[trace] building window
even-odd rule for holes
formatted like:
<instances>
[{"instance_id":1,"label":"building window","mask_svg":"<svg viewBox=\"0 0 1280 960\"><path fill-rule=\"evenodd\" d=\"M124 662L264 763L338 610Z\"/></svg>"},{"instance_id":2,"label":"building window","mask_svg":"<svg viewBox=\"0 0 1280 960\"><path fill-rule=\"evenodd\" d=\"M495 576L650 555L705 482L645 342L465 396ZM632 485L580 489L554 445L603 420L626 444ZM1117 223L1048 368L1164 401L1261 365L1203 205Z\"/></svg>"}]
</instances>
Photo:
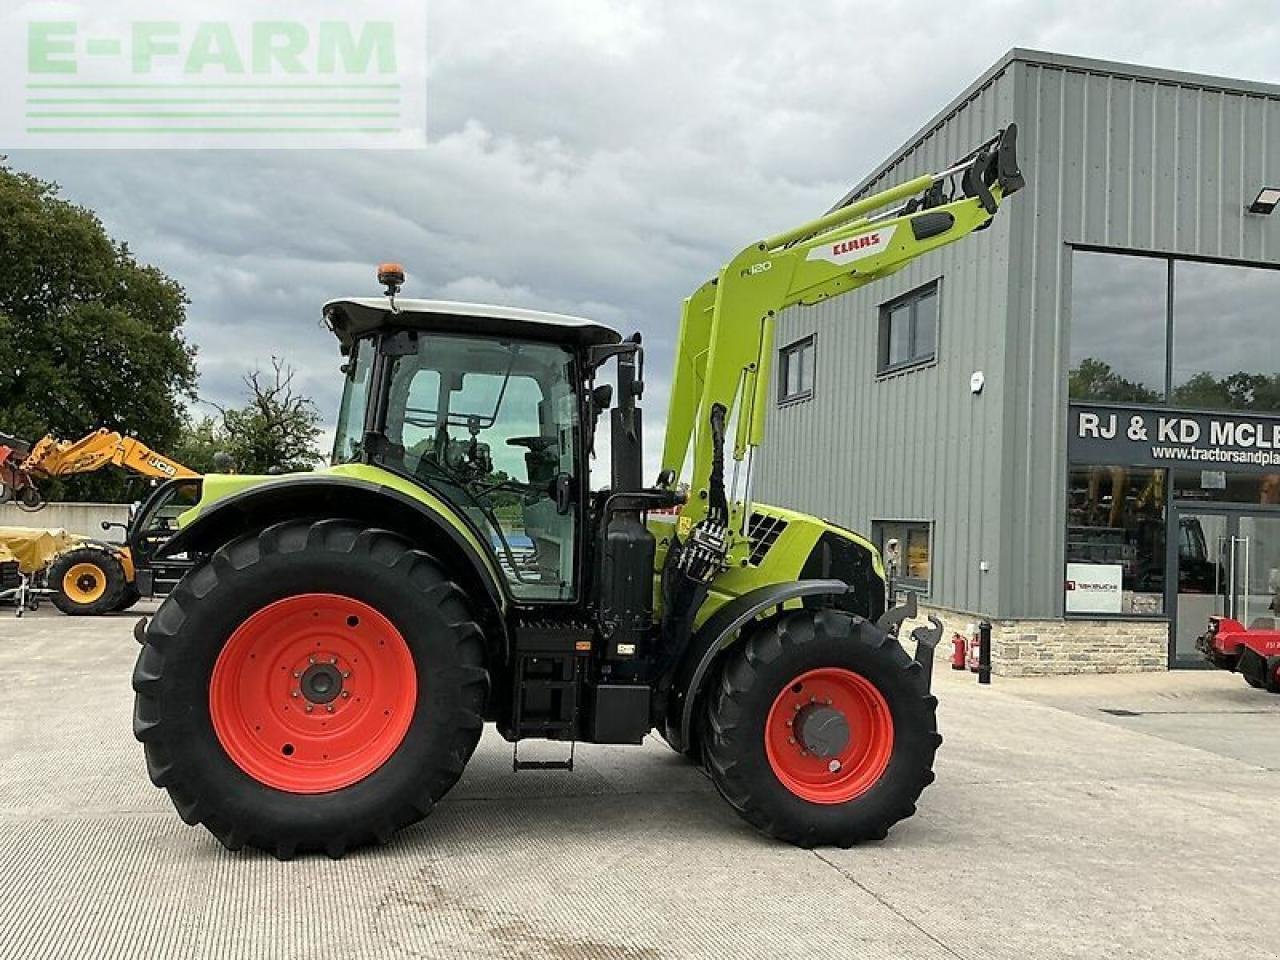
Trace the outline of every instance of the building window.
<instances>
[{"instance_id":1,"label":"building window","mask_svg":"<svg viewBox=\"0 0 1280 960\"><path fill-rule=\"evenodd\" d=\"M1081 251L1072 253L1069 392L1071 399L1105 402L1158 403L1164 401L1168 318L1169 263L1166 259Z\"/></svg>"},{"instance_id":2,"label":"building window","mask_svg":"<svg viewBox=\"0 0 1280 960\"><path fill-rule=\"evenodd\" d=\"M922 594L928 594L930 587L931 553L931 524L927 521L876 521L873 525L874 533L886 567L886 573L897 587L910 589Z\"/></svg>"},{"instance_id":3,"label":"building window","mask_svg":"<svg viewBox=\"0 0 1280 960\"><path fill-rule=\"evenodd\" d=\"M1067 614L1132 616L1159 615L1164 613L1166 519L1165 514L1166 470L1109 466L1073 466L1068 475L1065 590L1065 610Z\"/></svg>"},{"instance_id":4,"label":"building window","mask_svg":"<svg viewBox=\"0 0 1280 960\"><path fill-rule=\"evenodd\" d=\"M881 306L878 373L884 373L931 361L936 358L938 315L938 285L936 281Z\"/></svg>"},{"instance_id":5,"label":"building window","mask_svg":"<svg viewBox=\"0 0 1280 960\"><path fill-rule=\"evenodd\" d=\"M1280 339L1274 335L1280 300L1280 270L1262 267L1078 250L1072 253L1069 393L1072 400L1119 403L1164 404L1198 409L1280 413Z\"/></svg>"},{"instance_id":6,"label":"building window","mask_svg":"<svg viewBox=\"0 0 1280 960\"><path fill-rule=\"evenodd\" d=\"M784 347L780 351L778 398L779 403L787 403L810 398L813 393L815 352L814 336L810 336Z\"/></svg>"},{"instance_id":7,"label":"building window","mask_svg":"<svg viewBox=\"0 0 1280 960\"><path fill-rule=\"evenodd\" d=\"M1173 339L1171 399L1175 405L1194 408L1272 413L1280 412L1280 339L1275 335L1280 314L1280 270L1214 263L1179 261L1173 267Z\"/></svg>"}]
</instances>

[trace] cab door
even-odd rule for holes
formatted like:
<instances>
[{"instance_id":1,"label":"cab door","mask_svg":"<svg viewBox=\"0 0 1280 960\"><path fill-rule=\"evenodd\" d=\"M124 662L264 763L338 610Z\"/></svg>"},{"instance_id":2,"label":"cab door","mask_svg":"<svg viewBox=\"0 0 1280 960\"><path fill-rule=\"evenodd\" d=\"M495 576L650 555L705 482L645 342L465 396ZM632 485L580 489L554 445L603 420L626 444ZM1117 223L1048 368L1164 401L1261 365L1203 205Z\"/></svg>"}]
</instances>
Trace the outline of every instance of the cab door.
<instances>
[{"instance_id":1,"label":"cab door","mask_svg":"<svg viewBox=\"0 0 1280 960\"><path fill-rule=\"evenodd\" d=\"M551 343L431 333L419 335L415 351L395 357L389 374L382 465L410 477L450 503L490 547L515 599L530 602L571 602L580 596L582 490L586 483L581 427L580 394L573 351Z\"/></svg>"}]
</instances>

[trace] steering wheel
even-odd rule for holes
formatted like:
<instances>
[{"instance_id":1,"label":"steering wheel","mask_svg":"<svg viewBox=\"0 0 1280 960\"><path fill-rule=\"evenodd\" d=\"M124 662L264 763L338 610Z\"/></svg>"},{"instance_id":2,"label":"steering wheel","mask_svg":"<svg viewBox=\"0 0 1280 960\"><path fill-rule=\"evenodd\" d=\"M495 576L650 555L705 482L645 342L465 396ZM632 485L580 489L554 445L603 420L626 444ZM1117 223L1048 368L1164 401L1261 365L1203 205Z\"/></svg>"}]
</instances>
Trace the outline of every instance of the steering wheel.
<instances>
[{"instance_id":1,"label":"steering wheel","mask_svg":"<svg viewBox=\"0 0 1280 960\"><path fill-rule=\"evenodd\" d=\"M506 445L525 448L536 453L543 453L558 444L558 439L553 437L537 436L527 436L525 437L513 437L506 440Z\"/></svg>"}]
</instances>

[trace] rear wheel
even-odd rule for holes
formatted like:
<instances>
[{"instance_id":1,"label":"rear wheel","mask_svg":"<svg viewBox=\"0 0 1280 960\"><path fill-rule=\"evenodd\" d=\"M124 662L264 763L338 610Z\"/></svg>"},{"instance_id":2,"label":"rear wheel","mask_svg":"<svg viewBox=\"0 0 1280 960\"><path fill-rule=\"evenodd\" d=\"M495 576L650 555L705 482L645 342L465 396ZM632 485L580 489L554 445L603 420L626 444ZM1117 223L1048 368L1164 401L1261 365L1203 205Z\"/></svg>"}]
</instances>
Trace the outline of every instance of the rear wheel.
<instances>
[{"instance_id":1,"label":"rear wheel","mask_svg":"<svg viewBox=\"0 0 1280 960\"><path fill-rule=\"evenodd\" d=\"M99 615L116 609L128 586L123 565L113 553L99 547L83 546L71 550L57 556L49 568L48 583L53 591L52 602L62 613L70 615Z\"/></svg>"},{"instance_id":2,"label":"rear wheel","mask_svg":"<svg viewBox=\"0 0 1280 960\"><path fill-rule=\"evenodd\" d=\"M131 608L141 599L141 595L135 583L130 582L126 584L117 603L112 607L112 612L122 612Z\"/></svg>"},{"instance_id":3,"label":"rear wheel","mask_svg":"<svg viewBox=\"0 0 1280 960\"><path fill-rule=\"evenodd\" d=\"M339 520L285 523L232 542L185 576L149 623L134 674L136 736L144 743L149 775L156 785L166 788L184 821L203 824L231 850L249 844L285 858L310 850L339 856L352 847L389 840L396 830L423 817L456 781L479 740L488 685L482 637L463 595L431 557L394 534Z\"/></svg>"},{"instance_id":4,"label":"rear wheel","mask_svg":"<svg viewBox=\"0 0 1280 960\"><path fill-rule=\"evenodd\" d=\"M892 637L868 622L835 610L795 611L761 624L732 651L709 698L703 747L708 766L719 791L744 818L768 835L805 847L823 845L848 846L861 841L882 839L892 825L913 814L919 793L933 780L932 763L941 738L936 731L936 699L929 695L921 669Z\"/></svg>"}]
</instances>

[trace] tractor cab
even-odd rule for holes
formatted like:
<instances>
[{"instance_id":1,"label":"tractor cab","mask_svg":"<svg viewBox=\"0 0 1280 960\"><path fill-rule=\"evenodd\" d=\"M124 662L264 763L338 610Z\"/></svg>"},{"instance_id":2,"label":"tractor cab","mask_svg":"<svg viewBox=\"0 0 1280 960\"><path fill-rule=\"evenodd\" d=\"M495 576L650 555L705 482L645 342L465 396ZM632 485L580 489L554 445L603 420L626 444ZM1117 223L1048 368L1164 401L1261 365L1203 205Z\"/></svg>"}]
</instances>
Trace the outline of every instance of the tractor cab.
<instances>
[{"instance_id":1,"label":"tractor cab","mask_svg":"<svg viewBox=\"0 0 1280 960\"><path fill-rule=\"evenodd\" d=\"M333 464L368 462L414 482L446 501L492 551L513 598L519 602L573 602L582 595L584 515L589 492L588 449L598 411L587 387L594 370L589 349L620 343L618 332L582 318L504 307L435 301L379 298L332 301L324 314L346 353L344 392L336 429Z\"/></svg>"}]
</instances>

